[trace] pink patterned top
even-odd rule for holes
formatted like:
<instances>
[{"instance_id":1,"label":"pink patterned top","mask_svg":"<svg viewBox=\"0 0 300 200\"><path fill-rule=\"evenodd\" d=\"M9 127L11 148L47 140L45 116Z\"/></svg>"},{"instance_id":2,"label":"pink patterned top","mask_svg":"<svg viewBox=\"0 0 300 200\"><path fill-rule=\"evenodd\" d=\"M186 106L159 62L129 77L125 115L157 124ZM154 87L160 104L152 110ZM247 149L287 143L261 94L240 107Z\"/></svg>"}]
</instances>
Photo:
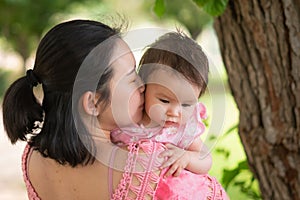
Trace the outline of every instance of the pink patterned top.
<instances>
[{"instance_id":1,"label":"pink patterned top","mask_svg":"<svg viewBox=\"0 0 300 200\"><path fill-rule=\"evenodd\" d=\"M111 196L111 200L144 200L146 196L150 199L158 199L155 196L156 190L160 179L160 175L154 171L154 168L158 170L161 164L160 160L157 158L160 153L165 150L165 146L160 143L149 140L147 141L141 141L129 144L128 146L129 154L126 165L124 169L123 177L118 186L114 192ZM132 180L137 179L137 182L133 183ZM108 183L111 185L111 181Z\"/></svg>"},{"instance_id":2,"label":"pink patterned top","mask_svg":"<svg viewBox=\"0 0 300 200\"><path fill-rule=\"evenodd\" d=\"M128 146L128 156L124 170L123 177L120 182L113 194L112 189L112 169L110 168L109 182L108 182L110 189L111 199L119 200L124 199L128 200L132 199L141 200L147 195L153 199L156 189L155 184L156 186L160 178L158 173L154 173L153 169L158 169L161 163L157 158L158 156L165 148L163 144L151 141L146 141L142 142L130 143ZM32 148L27 144L24 150L22 158L22 167L23 175L25 183L27 190L29 200L41 200L34 188L29 179L28 172L28 160L32 152ZM138 184L134 184L132 180L134 176L138 180ZM136 197L132 198L129 195L133 195ZM114 160L113 156L110 160ZM138 165L139 169L135 167Z\"/></svg>"},{"instance_id":3,"label":"pink patterned top","mask_svg":"<svg viewBox=\"0 0 300 200\"><path fill-rule=\"evenodd\" d=\"M194 111L192 115L186 123L186 124L179 127L180 128L174 127L164 128L160 127L148 128L143 127L143 125L134 127L128 127L120 129L113 130L111 133L111 141L116 144L120 145L125 144L125 145L129 143L134 142L146 140L150 140L163 143L171 143L179 147L184 149L188 148L195 138L199 137L205 130L205 126L202 120L206 118L207 116L206 110L205 106L201 103L197 103L195 107Z\"/></svg>"}]
</instances>

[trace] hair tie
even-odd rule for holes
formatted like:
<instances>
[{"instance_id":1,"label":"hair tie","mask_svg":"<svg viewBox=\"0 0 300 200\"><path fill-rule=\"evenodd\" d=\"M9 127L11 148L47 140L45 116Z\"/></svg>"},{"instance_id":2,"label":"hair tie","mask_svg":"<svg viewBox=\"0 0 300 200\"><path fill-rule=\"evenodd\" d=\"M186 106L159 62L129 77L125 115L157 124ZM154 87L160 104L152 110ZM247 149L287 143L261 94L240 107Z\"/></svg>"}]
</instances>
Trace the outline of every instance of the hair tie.
<instances>
[{"instance_id":1,"label":"hair tie","mask_svg":"<svg viewBox=\"0 0 300 200\"><path fill-rule=\"evenodd\" d=\"M34 73L32 69L30 69L26 71L26 78L29 85L33 87L37 86L40 82Z\"/></svg>"}]
</instances>

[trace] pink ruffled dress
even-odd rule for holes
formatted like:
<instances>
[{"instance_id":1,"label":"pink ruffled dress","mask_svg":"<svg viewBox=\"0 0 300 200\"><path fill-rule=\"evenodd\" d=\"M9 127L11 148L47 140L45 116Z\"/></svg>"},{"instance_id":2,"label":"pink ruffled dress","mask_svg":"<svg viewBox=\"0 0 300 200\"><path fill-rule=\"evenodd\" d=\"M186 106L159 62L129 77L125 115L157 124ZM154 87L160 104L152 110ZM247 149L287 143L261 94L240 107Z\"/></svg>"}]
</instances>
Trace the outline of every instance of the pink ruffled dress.
<instances>
[{"instance_id":1,"label":"pink ruffled dress","mask_svg":"<svg viewBox=\"0 0 300 200\"><path fill-rule=\"evenodd\" d=\"M185 125L178 128L144 128L143 126L122 128L112 131L111 136L111 140L118 145L126 145L136 143L143 141L152 141L155 143L171 143L179 147L184 149L188 148L191 143L205 131L205 126L202 120L206 118L206 108L202 103L198 103L191 117ZM164 169L160 175L160 177L153 177L153 182L157 183L157 187L152 192L152 198L158 200L225 200L229 199L225 191L216 179L207 174L196 174L184 169L178 177L172 177L164 178L164 174L168 169ZM137 174L133 174L133 176L143 176L143 174ZM124 196L121 198L114 198L117 199L129 199Z\"/></svg>"},{"instance_id":2,"label":"pink ruffled dress","mask_svg":"<svg viewBox=\"0 0 300 200\"><path fill-rule=\"evenodd\" d=\"M181 148L185 149L190 146L191 143L205 131L205 124L201 121L207 117L206 110L205 106L201 103L197 103L195 107L194 111L192 115L185 125L178 127L161 128L160 126L152 128L144 128L143 125L134 127L127 127L120 129L113 130L111 133L111 141L116 144L121 145L126 145L133 142L137 142L143 140L151 140L156 142L165 143L171 143Z\"/></svg>"}]
</instances>

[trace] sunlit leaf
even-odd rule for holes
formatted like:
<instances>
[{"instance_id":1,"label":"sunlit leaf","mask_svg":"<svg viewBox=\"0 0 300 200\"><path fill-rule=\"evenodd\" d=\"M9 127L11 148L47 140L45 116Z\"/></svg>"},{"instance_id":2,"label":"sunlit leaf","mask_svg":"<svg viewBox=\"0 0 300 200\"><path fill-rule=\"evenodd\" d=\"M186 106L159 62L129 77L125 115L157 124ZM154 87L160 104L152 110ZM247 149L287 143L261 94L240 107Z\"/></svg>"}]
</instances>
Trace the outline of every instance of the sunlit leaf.
<instances>
[{"instance_id":1,"label":"sunlit leaf","mask_svg":"<svg viewBox=\"0 0 300 200\"><path fill-rule=\"evenodd\" d=\"M238 126L238 124L236 124L234 125L225 132L224 135L225 136L236 130L237 130Z\"/></svg>"},{"instance_id":2,"label":"sunlit leaf","mask_svg":"<svg viewBox=\"0 0 300 200\"><path fill-rule=\"evenodd\" d=\"M235 168L236 169L230 170L224 169L223 172L222 182L224 185L225 189L228 188L229 185L239 173L239 169Z\"/></svg>"},{"instance_id":3,"label":"sunlit leaf","mask_svg":"<svg viewBox=\"0 0 300 200\"><path fill-rule=\"evenodd\" d=\"M164 0L156 0L155 3L153 10L154 10L155 14L159 17L161 17L165 12L165 7Z\"/></svg>"},{"instance_id":4,"label":"sunlit leaf","mask_svg":"<svg viewBox=\"0 0 300 200\"><path fill-rule=\"evenodd\" d=\"M200 7L204 7L204 5L208 2L206 1L211 1L209 0L192 0Z\"/></svg>"},{"instance_id":5,"label":"sunlit leaf","mask_svg":"<svg viewBox=\"0 0 300 200\"><path fill-rule=\"evenodd\" d=\"M224 148L216 148L215 151L219 154L220 154L224 155L227 160L230 155L230 151L228 149Z\"/></svg>"},{"instance_id":6,"label":"sunlit leaf","mask_svg":"<svg viewBox=\"0 0 300 200\"><path fill-rule=\"evenodd\" d=\"M228 2L228 0L193 0L195 3L209 14L213 16L218 16L222 14L225 10Z\"/></svg>"},{"instance_id":7,"label":"sunlit leaf","mask_svg":"<svg viewBox=\"0 0 300 200\"><path fill-rule=\"evenodd\" d=\"M243 170L248 170L249 168L247 160L242 160L244 161L239 162L238 167L238 169Z\"/></svg>"}]
</instances>

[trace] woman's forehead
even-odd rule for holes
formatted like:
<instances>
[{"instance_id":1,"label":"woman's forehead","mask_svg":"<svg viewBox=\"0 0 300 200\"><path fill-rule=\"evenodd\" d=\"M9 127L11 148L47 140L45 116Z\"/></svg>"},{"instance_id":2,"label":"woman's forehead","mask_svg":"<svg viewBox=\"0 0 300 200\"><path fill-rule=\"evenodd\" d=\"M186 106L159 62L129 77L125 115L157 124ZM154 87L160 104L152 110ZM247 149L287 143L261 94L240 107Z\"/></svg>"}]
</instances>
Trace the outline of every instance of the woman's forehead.
<instances>
[{"instance_id":1,"label":"woman's forehead","mask_svg":"<svg viewBox=\"0 0 300 200\"><path fill-rule=\"evenodd\" d=\"M132 52L127 43L121 39L117 38L119 39L116 39L116 41L112 56L111 60L113 61L118 59L120 57L127 54L132 54Z\"/></svg>"},{"instance_id":2,"label":"woman's forehead","mask_svg":"<svg viewBox=\"0 0 300 200\"><path fill-rule=\"evenodd\" d=\"M135 69L135 59L133 54L131 50L127 44L122 40L121 39L117 39L116 45L113 51L110 63L111 63L111 67L113 67L115 71L125 75L126 74L130 72L134 67Z\"/></svg>"}]
</instances>

